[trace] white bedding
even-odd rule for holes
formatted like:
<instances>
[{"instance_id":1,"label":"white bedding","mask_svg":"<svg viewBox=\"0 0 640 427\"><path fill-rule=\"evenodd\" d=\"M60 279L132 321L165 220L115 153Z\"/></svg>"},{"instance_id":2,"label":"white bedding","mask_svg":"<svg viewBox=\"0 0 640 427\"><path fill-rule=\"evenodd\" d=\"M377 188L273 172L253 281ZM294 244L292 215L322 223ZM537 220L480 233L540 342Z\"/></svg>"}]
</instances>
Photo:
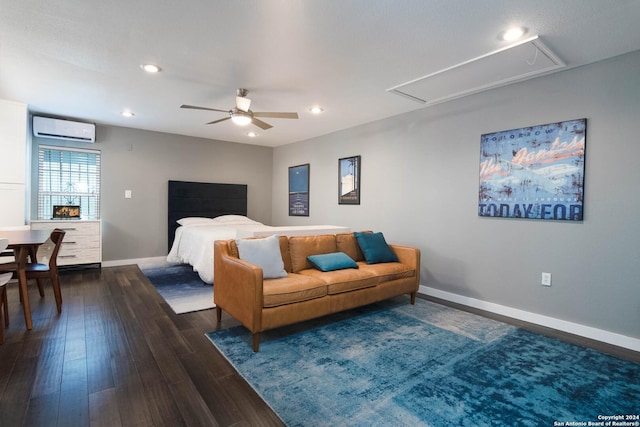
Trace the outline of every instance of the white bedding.
<instances>
[{"instance_id":1,"label":"white bedding","mask_svg":"<svg viewBox=\"0 0 640 427\"><path fill-rule=\"evenodd\" d=\"M346 227L327 225L303 226L283 226L279 227L269 226L251 220L246 219L237 221L197 223L180 226L176 230L174 241L166 260L171 263L189 263L205 283L213 283L213 241L218 240L275 235L284 235L288 236L297 235L332 234L351 231Z\"/></svg>"}]
</instances>

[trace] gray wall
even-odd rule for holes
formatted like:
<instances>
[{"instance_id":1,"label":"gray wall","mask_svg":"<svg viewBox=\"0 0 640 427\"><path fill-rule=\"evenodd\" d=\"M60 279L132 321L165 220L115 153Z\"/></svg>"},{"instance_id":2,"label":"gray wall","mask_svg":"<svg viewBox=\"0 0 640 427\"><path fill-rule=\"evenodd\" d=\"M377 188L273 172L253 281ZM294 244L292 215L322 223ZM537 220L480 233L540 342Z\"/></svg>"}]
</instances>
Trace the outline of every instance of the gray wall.
<instances>
[{"instance_id":1,"label":"gray wall","mask_svg":"<svg viewBox=\"0 0 640 427\"><path fill-rule=\"evenodd\" d=\"M248 184L248 212L250 217L267 224L271 222L272 148L210 140L120 127L97 126L96 144L86 144L39 138L34 138L34 157L31 171L37 171L37 144L70 146L100 150L102 154L101 208L103 261L121 260L163 256L167 255L167 189L169 180ZM125 199L125 190L132 190L132 199ZM32 204L36 207L35 194L32 194ZM37 185L35 176L32 181Z\"/></svg>"},{"instance_id":2,"label":"gray wall","mask_svg":"<svg viewBox=\"0 0 640 427\"><path fill-rule=\"evenodd\" d=\"M539 78L306 141L275 148L273 162L273 223L277 225L326 223L383 231L389 241L419 246L423 252L422 285L440 290L640 339L640 222L636 219L640 208L639 173L640 144L640 51L611 60ZM487 218L477 216L480 134L583 117L588 119L587 128L585 202L584 221L579 223ZM287 167L310 162L310 217L289 217L287 210ZM362 155L361 206L337 205L337 158ZM553 273L553 285L549 288L540 285L542 271Z\"/></svg>"}]
</instances>

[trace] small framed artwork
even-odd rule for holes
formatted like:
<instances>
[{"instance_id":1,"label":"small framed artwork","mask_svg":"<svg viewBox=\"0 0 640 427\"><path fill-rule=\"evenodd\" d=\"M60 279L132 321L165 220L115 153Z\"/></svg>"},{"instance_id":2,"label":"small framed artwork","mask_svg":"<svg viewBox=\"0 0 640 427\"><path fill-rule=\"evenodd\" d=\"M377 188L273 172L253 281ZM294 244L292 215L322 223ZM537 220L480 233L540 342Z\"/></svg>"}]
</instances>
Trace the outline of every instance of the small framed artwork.
<instances>
[{"instance_id":1,"label":"small framed artwork","mask_svg":"<svg viewBox=\"0 0 640 427\"><path fill-rule=\"evenodd\" d=\"M586 133L586 118L566 121L485 134L481 135L480 154L480 173L478 215L484 217L493 217L550 220L583 221Z\"/></svg>"},{"instance_id":2,"label":"small framed artwork","mask_svg":"<svg viewBox=\"0 0 640 427\"><path fill-rule=\"evenodd\" d=\"M301 165L289 167L289 216L309 216L309 188L310 164L305 164Z\"/></svg>"},{"instance_id":3,"label":"small framed artwork","mask_svg":"<svg viewBox=\"0 0 640 427\"><path fill-rule=\"evenodd\" d=\"M338 194L338 198L339 204L343 204L360 205L360 178L361 156L353 156L351 157L343 158L339 159Z\"/></svg>"},{"instance_id":4,"label":"small framed artwork","mask_svg":"<svg viewBox=\"0 0 640 427\"><path fill-rule=\"evenodd\" d=\"M52 219L80 219L80 205L54 205L53 208Z\"/></svg>"}]
</instances>

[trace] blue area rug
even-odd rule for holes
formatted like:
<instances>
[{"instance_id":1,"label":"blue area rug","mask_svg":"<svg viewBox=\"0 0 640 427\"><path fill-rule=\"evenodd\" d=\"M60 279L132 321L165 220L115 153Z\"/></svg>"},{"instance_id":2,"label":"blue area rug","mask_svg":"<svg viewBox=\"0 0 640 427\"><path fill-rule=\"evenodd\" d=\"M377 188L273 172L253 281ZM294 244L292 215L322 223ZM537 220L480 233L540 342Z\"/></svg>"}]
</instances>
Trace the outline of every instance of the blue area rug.
<instances>
[{"instance_id":1,"label":"blue area rug","mask_svg":"<svg viewBox=\"0 0 640 427\"><path fill-rule=\"evenodd\" d=\"M180 314L190 312L213 308L215 306L213 302L213 286L204 283L190 265L173 265L149 268L143 268L142 271L155 287L163 298L170 306L176 314Z\"/></svg>"},{"instance_id":2,"label":"blue area rug","mask_svg":"<svg viewBox=\"0 0 640 427\"><path fill-rule=\"evenodd\" d=\"M419 299L414 306L403 304L392 306L374 305L323 320L280 329L262 334L260 353L252 353L250 332L240 326L208 333L208 337L283 420L288 426L419 426L553 426L555 422L597 422L600 415L637 414L640 410L640 365L530 332L499 322Z\"/></svg>"}]
</instances>

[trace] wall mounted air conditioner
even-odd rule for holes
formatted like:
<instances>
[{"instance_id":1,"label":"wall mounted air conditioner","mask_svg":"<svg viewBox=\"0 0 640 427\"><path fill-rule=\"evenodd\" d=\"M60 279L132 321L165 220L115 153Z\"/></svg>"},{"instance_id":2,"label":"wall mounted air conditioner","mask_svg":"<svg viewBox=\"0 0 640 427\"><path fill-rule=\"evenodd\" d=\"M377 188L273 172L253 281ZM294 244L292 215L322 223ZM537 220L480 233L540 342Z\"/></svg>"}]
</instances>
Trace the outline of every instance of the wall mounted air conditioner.
<instances>
[{"instance_id":1,"label":"wall mounted air conditioner","mask_svg":"<svg viewBox=\"0 0 640 427\"><path fill-rule=\"evenodd\" d=\"M78 122L68 120L58 119L37 116L33 116L33 134L38 137L47 138L79 141L91 143L95 143L95 124Z\"/></svg>"}]
</instances>

